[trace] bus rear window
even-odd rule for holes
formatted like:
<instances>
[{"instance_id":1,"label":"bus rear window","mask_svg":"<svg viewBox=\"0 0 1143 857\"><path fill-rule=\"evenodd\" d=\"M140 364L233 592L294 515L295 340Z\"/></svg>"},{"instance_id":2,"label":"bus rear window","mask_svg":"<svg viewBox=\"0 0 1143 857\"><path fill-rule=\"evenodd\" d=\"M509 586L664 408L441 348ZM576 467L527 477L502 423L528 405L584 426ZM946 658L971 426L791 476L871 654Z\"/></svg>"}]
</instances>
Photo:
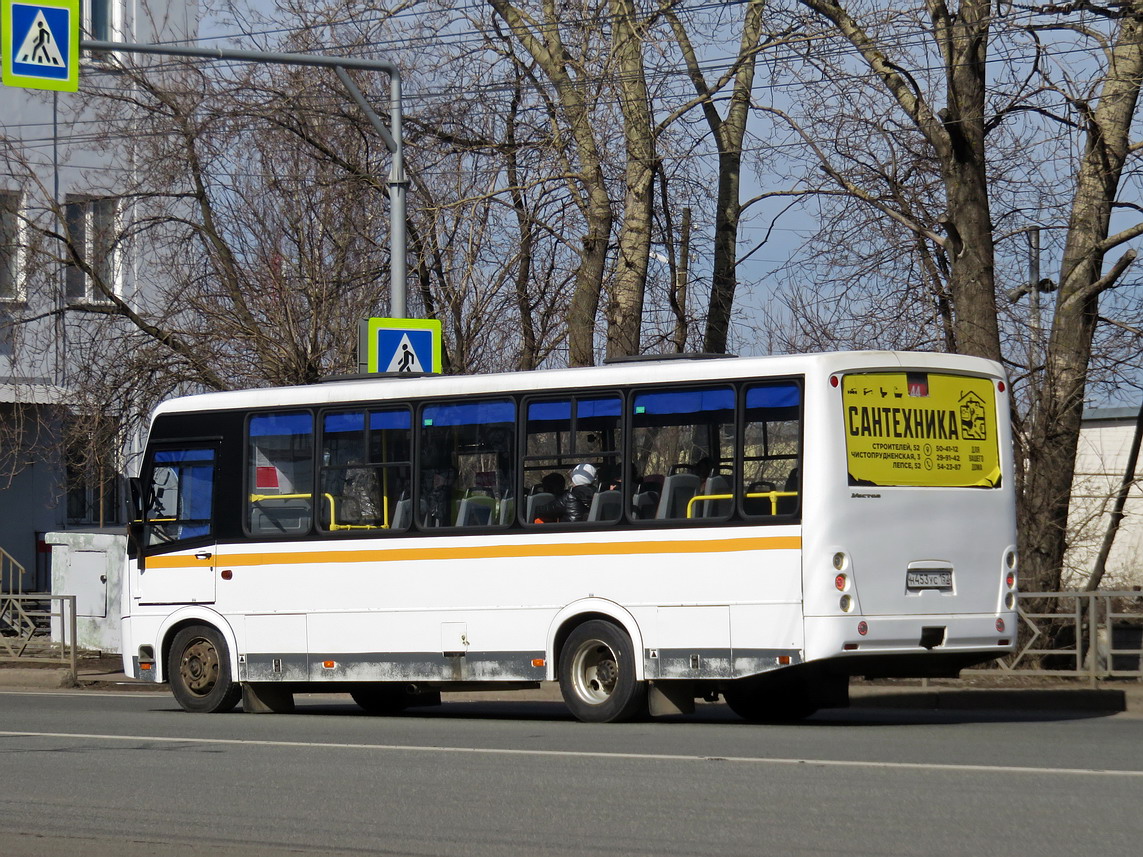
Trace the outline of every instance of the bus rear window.
<instances>
[{"instance_id":1,"label":"bus rear window","mask_svg":"<svg viewBox=\"0 0 1143 857\"><path fill-rule=\"evenodd\" d=\"M999 487L1001 478L994 383L991 379L920 372L847 374L843 377L842 390L849 484L871 486Z\"/></svg>"}]
</instances>

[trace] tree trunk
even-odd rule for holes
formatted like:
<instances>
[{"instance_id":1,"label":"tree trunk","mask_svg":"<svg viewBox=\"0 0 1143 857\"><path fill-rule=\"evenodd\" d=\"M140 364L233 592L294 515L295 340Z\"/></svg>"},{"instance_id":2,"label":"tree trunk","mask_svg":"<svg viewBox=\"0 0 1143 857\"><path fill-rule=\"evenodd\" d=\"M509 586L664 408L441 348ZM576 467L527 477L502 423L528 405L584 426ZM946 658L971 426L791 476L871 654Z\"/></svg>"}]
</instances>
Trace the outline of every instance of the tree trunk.
<instances>
[{"instance_id":1,"label":"tree trunk","mask_svg":"<svg viewBox=\"0 0 1143 857\"><path fill-rule=\"evenodd\" d=\"M589 366L595 362L594 339L595 323L601 293L613 216L588 99L582 87L586 86L583 76L573 78L567 69L572 60L561 40L559 30L560 14L553 0L544 0L542 23L527 16L506 0L488 0L493 9L505 22L514 36L537 64L554 87L562 113L574 142L575 156L567 161L579 163L577 174L580 197L577 201L585 219L585 224L573 294L568 313L569 363L573 366ZM538 28L542 37L537 37L533 28Z\"/></svg>"},{"instance_id":2,"label":"tree trunk","mask_svg":"<svg viewBox=\"0 0 1143 857\"><path fill-rule=\"evenodd\" d=\"M953 332L956 352L1001 360L1001 351L995 296L994 251L986 169L985 118L986 61L991 4L986 0L961 3L956 15L950 18L943 4L930 3L937 42L946 66L946 107L938 114L947 135L939 148L947 208L947 253L950 263L950 290L955 315Z\"/></svg>"},{"instance_id":3,"label":"tree trunk","mask_svg":"<svg viewBox=\"0 0 1143 857\"><path fill-rule=\"evenodd\" d=\"M749 0L744 19L737 59L738 64L725 118L720 116L711 100L712 92L703 74L698 57L679 18L670 11L666 15L686 63L688 73L697 94L703 98L702 109L718 152L719 171L715 209L715 229L711 288L703 350L712 353L726 353L737 282L737 239L742 210L740 199L742 148L749 116L757 53L762 36L764 0Z\"/></svg>"},{"instance_id":4,"label":"tree trunk","mask_svg":"<svg viewBox=\"0 0 1143 857\"><path fill-rule=\"evenodd\" d=\"M608 312L607 357L639 354L642 313L648 268L653 210L653 185L655 170L655 147L642 53L643 43L632 0L612 0L613 57L616 65L624 127L626 160L623 220L619 235L617 266Z\"/></svg>"},{"instance_id":5,"label":"tree trunk","mask_svg":"<svg viewBox=\"0 0 1143 857\"><path fill-rule=\"evenodd\" d=\"M1105 255L1112 245L1108 239L1111 213L1129 146L1129 133L1143 80L1143 0L1134 0L1131 16L1124 19L1110 55L1110 65L1094 111L1090 111L1085 151L1076 174L1074 196L1046 360L1039 410L1034 414L1020 514L1022 577L1028 590L1051 591L1059 589L1067 540L1067 518L1093 338L1098 320L1098 295L1111 286L1135 254L1129 252L1106 276L1103 272Z\"/></svg>"}]
</instances>

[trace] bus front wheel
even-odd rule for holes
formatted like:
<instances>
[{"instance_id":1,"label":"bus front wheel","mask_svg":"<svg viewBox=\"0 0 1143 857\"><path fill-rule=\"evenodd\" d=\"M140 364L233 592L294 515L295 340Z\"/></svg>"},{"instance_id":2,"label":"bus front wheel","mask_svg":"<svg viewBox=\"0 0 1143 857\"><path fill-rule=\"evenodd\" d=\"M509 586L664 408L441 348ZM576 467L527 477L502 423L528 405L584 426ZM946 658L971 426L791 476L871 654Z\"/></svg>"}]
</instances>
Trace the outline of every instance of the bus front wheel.
<instances>
[{"instance_id":1,"label":"bus front wheel","mask_svg":"<svg viewBox=\"0 0 1143 857\"><path fill-rule=\"evenodd\" d=\"M213 713L231 711L237 704L241 695L241 686L232 679L228 650L224 638L217 630L208 626L192 626L183 629L176 634L170 649L168 664L168 676L174 697L185 711L200 713Z\"/></svg>"},{"instance_id":2,"label":"bus front wheel","mask_svg":"<svg viewBox=\"0 0 1143 857\"><path fill-rule=\"evenodd\" d=\"M592 619L574 629L564 643L559 662L559 683L565 704L576 718L585 722L618 722L632 719L646 711L646 685L636 679L633 646L627 634L610 622Z\"/></svg>"}]
</instances>

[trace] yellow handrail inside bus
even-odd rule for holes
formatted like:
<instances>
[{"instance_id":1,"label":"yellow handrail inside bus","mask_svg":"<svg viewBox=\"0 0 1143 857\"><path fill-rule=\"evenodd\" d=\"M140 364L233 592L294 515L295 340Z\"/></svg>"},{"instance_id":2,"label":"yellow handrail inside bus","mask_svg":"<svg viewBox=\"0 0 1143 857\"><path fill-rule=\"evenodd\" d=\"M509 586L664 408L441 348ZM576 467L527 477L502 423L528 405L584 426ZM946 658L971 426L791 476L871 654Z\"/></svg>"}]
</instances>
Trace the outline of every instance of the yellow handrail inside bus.
<instances>
[{"instance_id":1,"label":"yellow handrail inside bus","mask_svg":"<svg viewBox=\"0 0 1143 857\"><path fill-rule=\"evenodd\" d=\"M784 497L797 497L799 492L781 491L773 491L769 492L755 492L745 493L744 498L752 499L769 498L771 503L771 514L776 515L778 499ZM694 504L699 501L718 500L734 500L734 494L719 494L715 495L696 495L687 502L686 518L690 519L694 518Z\"/></svg>"}]
</instances>

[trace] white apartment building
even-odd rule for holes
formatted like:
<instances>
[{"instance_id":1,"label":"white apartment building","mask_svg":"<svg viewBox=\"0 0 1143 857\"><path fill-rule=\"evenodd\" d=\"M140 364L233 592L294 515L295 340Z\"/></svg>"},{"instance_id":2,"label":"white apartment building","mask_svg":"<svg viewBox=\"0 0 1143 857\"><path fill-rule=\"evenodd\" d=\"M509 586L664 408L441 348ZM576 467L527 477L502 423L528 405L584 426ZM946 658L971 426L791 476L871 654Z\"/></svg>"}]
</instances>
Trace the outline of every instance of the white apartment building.
<instances>
[{"instance_id":1,"label":"white apartment building","mask_svg":"<svg viewBox=\"0 0 1143 857\"><path fill-rule=\"evenodd\" d=\"M0 548L27 570L22 581L0 580L0 591L18 585L27 591L48 589L48 562L42 534L71 527L115 526L123 523L122 474L87 472L70 464L55 439L66 421L84 421L68 391L77 329L98 316L78 310L105 300L79 265L69 264L61 242L49 233L69 235L91 269L99 273L130 304L140 299L136 284L148 258L142 248L112 241L133 214L129 201L116 194L130 165L130 138L121 134L108 145L97 102L88 102L92 89L119 86L103 54L83 54L78 94L0 87ZM97 40L142 43L179 43L196 38L200 13L196 0L81 0L83 37Z\"/></svg>"}]
</instances>

